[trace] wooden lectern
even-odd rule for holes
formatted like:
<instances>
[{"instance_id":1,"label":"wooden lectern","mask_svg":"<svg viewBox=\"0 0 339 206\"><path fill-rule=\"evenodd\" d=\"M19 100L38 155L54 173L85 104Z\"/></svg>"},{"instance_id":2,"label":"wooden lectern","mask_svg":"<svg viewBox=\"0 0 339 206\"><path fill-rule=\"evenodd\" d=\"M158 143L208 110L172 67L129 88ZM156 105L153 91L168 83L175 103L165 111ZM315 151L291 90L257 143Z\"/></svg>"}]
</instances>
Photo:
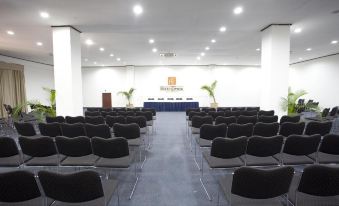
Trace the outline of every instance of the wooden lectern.
<instances>
[{"instance_id":1,"label":"wooden lectern","mask_svg":"<svg viewBox=\"0 0 339 206\"><path fill-rule=\"evenodd\" d=\"M105 108L112 108L112 106L111 93L102 93L102 107Z\"/></svg>"}]
</instances>

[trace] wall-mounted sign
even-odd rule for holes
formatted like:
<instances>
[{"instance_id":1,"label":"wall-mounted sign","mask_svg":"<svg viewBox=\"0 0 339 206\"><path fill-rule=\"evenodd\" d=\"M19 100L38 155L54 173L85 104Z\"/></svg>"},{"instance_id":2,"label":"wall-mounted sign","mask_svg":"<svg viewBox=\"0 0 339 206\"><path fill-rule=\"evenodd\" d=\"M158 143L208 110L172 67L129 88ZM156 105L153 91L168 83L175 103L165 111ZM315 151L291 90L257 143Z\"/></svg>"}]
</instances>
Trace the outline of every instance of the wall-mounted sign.
<instances>
[{"instance_id":1,"label":"wall-mounted sign","mask_svg":"<svg viewBox=\"0 0 339 206\"><path fill-rule=\"evenodd\" d=\"M168 77L168 86L160 86L160 91L172 92L183 91L183 86L176 86L176 77Z\"/></svg>"},{"instance_id":2,"label":"wall-mounted sign","mask_svg":"<svg viewBox=\"0 0 339 206\"><path fill-rule=\"evenodd\" d=\"M169 86L173 86L176 85L176 77L168 77L168 84Z\"/></svg>"}]
</instances>

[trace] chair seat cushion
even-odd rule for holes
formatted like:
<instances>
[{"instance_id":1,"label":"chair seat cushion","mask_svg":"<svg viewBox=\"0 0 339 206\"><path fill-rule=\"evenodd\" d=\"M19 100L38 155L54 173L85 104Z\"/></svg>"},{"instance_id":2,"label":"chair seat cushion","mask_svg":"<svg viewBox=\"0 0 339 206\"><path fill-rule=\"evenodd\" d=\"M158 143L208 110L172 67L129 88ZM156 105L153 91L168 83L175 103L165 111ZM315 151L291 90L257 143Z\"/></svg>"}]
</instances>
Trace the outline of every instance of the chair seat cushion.
<instances>
[{"instance_id":1,"label":"chair seat cushion","mask_svg":"<svg viewBox=\"0 0 339 206\"><path fill-rule=\"evenodd\" d=\"M146 122L147 126L153 126L153 120L148 121Z\"/></svg>"},{"instance_id":2,"label":"chair seat cushion","mask_svg":"<svg viewBox=\"0 0 339 206\"><path fill-rule=\"evenodd\" d=\"M12 155L14 156L6 157L1 157L0 160L0 166L7 167L17 167L21 165L21 160L20 155Z\"/></svg>"},{"instance_id":3,"label":"chair seat cushion","mask_svg":"<svg viewBox=\"0 0 339 206\"><path fill-rule=\"evenodd\" d=\"M95 166L99 167L116 168L127 168L129 167L131 163L133 158L132 159L133 154L129 153L131 154L128 156L117 158L99 158L95 164Z\"/></svg>"},{"instance_id":4,"label":"chair seat cushion","mask_svg":"<svg viewBox=\"0 0 339 206\"><path fill-rule=\"evenodd\" d=\"M69 157L69 156L61 162L62 167L63 166L93 166L98 159L99 157L95 155L91 154L89 155L78 157Z\"/></svg>"},{"instance_id":5,"label":"chair seat cushion","mask_svg":"<svg viewBox=\"0 0 339 206\"><path fill-rule=\"evenodd\" d=\"M134 139L127 139L128 141L129 146L138 146L142 145L142 138L136 138Z\"/></svg>"},{"instance_id":6,"label":"chair seat cushion","mask_svg":"<svg viewBox=\"0 0 339 206\"><path fill-rule=\"evenodd\" d=\"M52 156L40 157L34 157L26 162L24 163L28 166L58 166L59 162L59 158L60 158L60 161L64 159L64 157L57 157L59 156L57 155L50 155Z\"/></svg>"},{"instance_id":7,"label":"chair seat cushion","mask_svg":"<svg viewBox=\"0 0 339 206\"><path fill-rule=\"evenodd\" d=\"M200 147L211 147L212 141L210 140L205 139L198 137L196 137L196 141Z\"/></svg>"},{"instance_id":8,"label":"chair seat cushion","mask_svg":"<svg viewBox=\"0 0 339 206\"><path fill-rule=\"evenodd\" d=\"M208 164L211 168L233 168L243 166L244 164L240 158L234 158L226 159L214 157L210 155L210 151L203 151L202 153L204 158L205 158Z\"/></svg>"},{"instance_id":9,"label":"chair seat cushion","mask_svg":"<svg viewBox=\"0 0 339 206\"><path fill-rule=\"evenodd\" d=\"M281 161L281 156L283 156L283 161L284 165L297 165L312 164L315 162L310 158L304 155L299 156L287 154L283 153L282 155L274 155L274 156L277 160Z\"/></svg>"},{"instance_id":10,"label":"chair seat cushion","mask_svg":"<svg viewBox=\"0 0 339 206\"><path fill-rule=\"evenodd\" d=\"M334 155L321 152L318 152L318 162L324 164L339 163L339 155ZM312 154L308 156L314 160L317 158L315 158L315 154Z\"/></svg>"},{"instance_id":11,"label":"chair seat cushion","mask_svg":"<svg viewBox=\"0 0 339 206\"><path fill-rule=\"evenodd\" d=\"M140 133L142 134L146 134L147 132L147 127L142 127L144 128L140 128Z\"/></svg>"},{"instance_id":12,"label":"chair seat cushion","mask_svg":"<svg viewBox=\"0 0 339 206\"><path fill-rule=\"evenodd\" d=\"M251 155L246 155L246 157L242 157L242 160L245 161L247 166L265 166L278 165L279 163L279 161L271 156L265 157L259 157Z\"/></svg>"}]
</instances>

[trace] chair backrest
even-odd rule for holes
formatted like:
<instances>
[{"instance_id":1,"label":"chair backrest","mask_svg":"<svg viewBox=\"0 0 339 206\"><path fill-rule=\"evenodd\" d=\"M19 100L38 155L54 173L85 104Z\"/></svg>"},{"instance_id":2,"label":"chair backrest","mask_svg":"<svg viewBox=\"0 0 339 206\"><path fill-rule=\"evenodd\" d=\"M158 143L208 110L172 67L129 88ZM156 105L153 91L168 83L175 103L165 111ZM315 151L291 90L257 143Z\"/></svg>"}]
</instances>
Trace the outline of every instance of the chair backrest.
<instances>
[{"instance_id":1,"label":"chair backrest","mask_svg":"<svg viewBox=\"0 0 339 206\"><path fill-rule=\"evenodd\" d=\"M294 123L290 122L286 122L280 125L280 129L279 134L284 136L287 137L290 135L302 135L304 131L305 125L305 123L304 122Z\"/></svg>"},{"instance_id":2,"label":"chair backrest","mask_svg":"<svg viewBox=\"0 0 339 206\"><path fill-rule=\"evenodd\" d=\"M23 154L33 157L44 157L53 155L57 154L57 151L54 143L52 138L48 137L40 137L32 139L33 138L23 137L19 137L19 143L22 150Z\"/></svg>"},{"instance_id":3,"label":"chair backrest","mask_svg":"<svg viewBox=\"0 0 339 206\"><path fill-rule=\"evenodd\" d=\"M144 116L145 117L147 121L149 121L153 120L153 113L150 111L139 111L141 112L136 112L135 115L138 116Z\"/></svg>"},{"instance_id":4,"label":"chair backrest","mask_svg":"<svg viewBox=\"0 0 339 206\"><path fill-rule=\"evenodd\" d=\"M121 124L117 123L113 125L114 136L117 137L123 137L127 139L135 139L140 137L140 129L138 125L139 124L134 123L128 124Z\"/></svg>"},{"instance_id":5,"label":"chair backrest","mask_svg":"<svg viewBox=\"0 0 339 206\"><path fill-rule=\"evenodd\" d=\"M104 112L102 111L106 112L110 112L113 111L112 108L100 108L99 111Z\"/></svg>"},{"instance_id":6,"label":"chair backrest","mask_svg":"<svg viewBox=\"0 0 339 206\"><path fill-rule=\"evenodd\" d=\"M117 112L117 115L120 116L125 116L123 117L130 116L135 116L135 112L133 111L121 111Z\"/></svg>"},{"instance_id":7,"label":"chair backrest","mask_svg":"<svg viewBox=\"0 0 339 206\"><path fill-rule=\"evenodd\" d=\"M231 117L232 116L239 117L241 113L240 111L235 111L231 110L233 111L225 111L225 117Z\"/></svg>"},{"instance_id":8,"label":"chair backrest","mask_svg":"<svg viewBox=\"0 0 339 206\"><path fill-rule=\"evenodd\" d=\"M142 108L141 111L147 112L151 112L152 114L152 116L156 116L156 110L153 108Z\"/></svg>"},{"instance_id":9,"label":"chair backrest","mask_svg":"<svg viewBox=\"0 0 339 206\"><path fill-rule=\"evenodd\" d=\"M200 109L198 108L190 108L186 109L186 116L188 116L190 112L194 111L195 112L200 112Z\"/></svg>"},{"instance_id":10,"label":"chair backrest","mask_svg":"<svg viewBox=\"0 0 339 206\"><path fill-rule=\"evenodd\" d=\"M235 116L227 117L220 117L220 116L216 118L215 121L215 125L222 124L226 124L227 126L233 123L236 123L237 119Z\"/></svg>"},{"instance_id":11,"label":"chair backrest","mask_svg":"<svg viewBox=\"0 0 339 206\"><path fill-rule=\"evenodd\" d=\"M318 148L321 139L321 135L314 135L310 136L304 135L290 135L286 140L284 145L283 152L287 154L300 156L303 155L308 155L316 152Z\"/></svg>"},{"instance_id":12,"label":"chair backrest","mask_svg":"<svg viewBox=\"0 0 339 206\"><path fill-rule=\"evenodd\" d=\"M223 112L227 111L231 111L231 108L229 107L219 107L218 106L217 111L223 111Z\"/></svg>"},{"instance_id":13,"label":"chair backrest","mask_svg":"<svg viewBox=\"0 0 339 206\"><path fill-rule=\"evenodd\" d=\"M274 116L274 112L275 114L274 110L270 110L264 111L266 110L261 110L258 112L258 116L264 115L267 116Z\"/></svg>"},{"instance_id":14,"label":"chair backrest","mask_svg":"<svg viewBox=\"0 0 339 206\"><path fill-rule=\"evenodd\" d=\"M324 136L320 146L319 149L319 151L325 153L335 155L339 155L339 135L331 134L329 134Z\"/></svg>"},{"instance_id":15,"label":"chair backrest","mask_svg":"<svg viewBox=\"0 0 339 206\"><path fill-rule=\"evenodd\" d=\"M88 116L101 116L101 113L98 111L86 111L85 114L86 118Z\"/></svg>"},{"instance_id":16,"label":"chair backrest","mask_svg":"<svg viewBox=\"0 0 339 206\"><path fill-rule=\"evenodd\" d=\"M217 110L215 108L203 107L202 106L201 111L204 112L209 113L210 112L214 112Z\"/></svg>"},{"instance_id":17,"label":"chair backrest","mask_svg":"<svg viewBox=\"0 0 339 206\"><path fill-rule=\"evenodd\" d=\"M0 137L0 158L14 156L19 154L18 148L16 144L14 139L9 137Z\"/></svg>"},{"instance_id":18,"label":"chair backrest","mask_svg":"<svg viewBox=\"0 0 339 206\"><path fill-rule=\"evenodd\" d=\"M204 112L195 112L193 111L189 113L189 120L192 120L192 117L197 116L204 116L208 115Z\"/></svg>"},{"instance_id":19,"label":"chair backrest","mask_svg":"<svg viewBox=\"0 0 339 206\"><path fill-rule=\"evenodd\" d=\"M126 122L127 124L134 123L138 124L140 128L144 128L147 127L147 120L145 116L127 116L126 118Z\"/></svg>"},{"instance_id":20,"label":"chair backrest","mask_svg":"<svg viewBox=\"0 0 339 206\"><path fill-rule=\"evenodd\" d=\"M260 109L260 107L246 107L246 111L257 111L257 113Z\"/></svg>"},{"instance_id":21,"label":"chair backrest","mask_svg":"<svg viewBox=\"0 0 339 206\"><path fill-rule=\"evenodd\" d=\"M122 111L126 111L126 108L118 107L114 108L113 107L113 111L117 112Z\"/></svg>"},{"instance_id":22,"label":"chair backrest","mask_svg":"<svg viewBox=\"0 0 339 206\"><path fill-rule=\"evenodd\" d=\"M87 137L82 136L78 137L71 138L60 136L59 136L55 138L56 145L59 153L66 156L77 157L84 156L92 154L92 151L90 139Z\"/></svg>"},{"instance_id":23,"label":"chair backrest","mask_svg":"<svg viewBox=\"0 0 339 206\"><path fill-rule=\"evenodd\" d=\"M41 195L39 188L33 173L32 173L28 171L21 170L17 170L19 171L13 171L4 173L0 173L0 202L12 203L17 202L22 202L34 199L40 197Z\"/></svg>"},{"instance_id":24,"label":"chair backrest","mask_svg":"<svg viewBox=\"0 0 339 206\"><path fill-rule=\"evenodd\" d=\"M103 114L101 116L106 117L106 116L118 116L117 112L114 111L110 111L110 112L105 112L104 116ZM103 112L102 113L103 113Z\"/></svg>"},{"instance_id":25,"label":"chair backrest","mask_svg":"<svg viewBox=\"0 0 339 206\"><path fill-rule=\"evenodd\" d=\"M54 122L59 123L65 123L65 118L63 116L59 116L53 117L46 116L46 123L56 123Z\"/></svg>"},{"instance_id":26,"label":"chair backrest","mask_svg":"<svg viewBox=\"0 0 339 206\"><path fill-rule=\"evenodd\" d=\"M14 125L19 135L24 136L35 136L36 134L36 132L32 123L28 123L14 122Z\"/></svg>"},{"instance_id":27,"label":"chair backrest","mask_svg":"<svg viewBox=\"0 0 339 206\"><path fill-rule=\"evenodd\" d=\"M87 108L86 110L90 112L99 111L99 108Z\"/></svg>"},{"instance_id":28,"label":"chair backrest","mask_svg":"<svg viewBox=\"0 0 339 206\"><path fill-rule=\"evenodd\" d=\"M338 112L338 107L334 107L334 109L333 107L329 114L329 116L335 116Z\"/></svg>"},{"instance_id":29,"label":"chair backrest","mask_svg":"<svg viewBox=\"0 0 339 206\"><path fill-rule=\"evenodd\" d=\"M268 137L277 135L277 134L279 130L279 123L276 122L272 123L264 123L258 122L260 123L255 124L253 131L253 135L263 136L264 137Z\"/></svg>"},{"instance_id":30,"label":"chair backrest","mask_svg":"<svg viewBox=\"0 0 339 206\"><path fill-rule=\"evenodd\" d=\"M113 126L115 123L124 124L126 123L126 118L122 116L111 116L107 115L105 119L106 123L109 127L113 127Z\"/></svg>"},{"instance_id":31,"label":"chair backrest","mask_svg":"<svg viewBox=\"0 0 339 206\"><path fill-rule=\"evenodd\" d=\"M253 125L256 124L257 120L257 116L246 116L240 115L237 120L238 125L239 124L243 124L252 123Z\"/></svg>"},{"instance_id":32,"label":"chair backrest","mask_svg":"<svg viewBox=\"0 0 339 206\"><path fill-rule=\"evenodd\" d=\"M321 197L335 196L339 195L339 168L337 167L333 167L321 165L312 165L305 168L304 167L303 173L301 177L297 191L307 194L315 196L323 196Z\"/></svg>"},{"instance_id":33,"label":"chair backrest","mask_svg":"<svg viewBox=\"0 0 339 206\"><path fill-rule=\"evenodd\" d=\"M283 143L283 136L277 136L267 137L257 136L253 136L249 138L247 146L246 154L252 155L254 156L263 157L272 156L277 154L281 152L282 147Z\"/></svg>"},{"instance_id":34,"label":"chair backrest","mask_svg":"<svg viewBox=\"0 0 339 206\"><path fill-rule=\"evenodd\" d=\"M276 115L272 116L268 116L263 115L259 116L258 117L258 122L267 123L271 123L278 122L278 116Z\"/></svg>"},{"instance_id":35,"label":"chair backrest","mask_svg":"<svg viewBox=\"0 0 339 206\"><path fill-rule=\"evenodd\" d=\"M253 132L253 124L251 123L247 123L249 124L231 124L228 126L227 137L230 138L235 138L243 136L249 137L252 136Z\"/></svg>"},{"instance_id":36,"label":"chair backrest","mask_svg":"<svg viewBox=\"0 0 339 206\"><path fill-rule=\"evenodd\" d=\"M107 138L105 139L111 138L111 132L109 126L105 124L100 124L98 125L88 124L87 123L85 124L86 136L90 138L94 137L98 137Z\"/></svg>"},{"instance_id":37,"label":"chair backrest","mask_svg":"<svg viewBox=\"0 0 339 206\"><path fill-rule=\"evenodd\" d=\"M97 199L104 196L104 194L100 177L98 173L93 171L83 171L74 173L66 174L62 174L53 172L45 171L38 172L39 179L46 196L52 199L63 202L71 203L75 203L84 202Z\"/></svg>"},{"instance_id":38,"label":"chair backrest","mask_svg":"<svg viewBox=\"0 0 339 206\"><path fill-rule=\"evenodd\" d=\"M249 110L244 110L246 111L241 111L241 115L246 116L257 116L258 112L258 111L253 110L247 111Z\"/></svg>"},{"instance_id":39,"label":"chair backrest","mask_svg":"<svg viewBox=\"0 0 339 206\"><path fill-rule=\"evenodd\" d=\"M219 158L227 159L239 157L245 154L247 142L248 137L240 137L232 139L226 138L217 137L212 141L211 152L211 156Z\"/></svg>"},{"instance_id":40,"label":"chair backrest","mask_svg":"<svg viewBox=\"0 0 339 206\"><path fill-rule=\"evenodd\" d=\"M103 117L101 116L86 116L85 118L85 122L90 124L97 125L101 124L105 124L105 121Z\"/></svg>"},{"instance_id":41,"label":"chair backrest","mask_svg":"<svg viewBox=\"0 0 339 206\"><path fill-rule=\"evenodd\" d=\"M319 135L323 136L330 133L332 127L332 123L331 121L321 122L311 121L306 125L305 132L306 135L321 134Z\"/></svg>"},{"instance_id":42,"label":"chair backrest","mask_svg":"<svg viewBox=\"0 0 339 206\"><path fill-rule=\"evenodd\" d=\"M213 123L213 118L210 116L193 116L192 119L192 127L196 128L200 128L203 124L208 124L212 125Z\"/></svg>"},{"instance_id":43,"label":"chair backrest","mask_svg":"<svg viewBox=\"0 0 339 206\"><path fill-rule=\"evenodd\" d=\"M62 135L68 137L86 136L86 132L83 124L81 123L79 123L71 124L64 123L60 125L61 127Z\"/></svg>"},{"instance_id":44,"label":"chair backrest","mask_svg":"<svg viewBox=\"0 0 339 206\"><path fill-rule=\"evenodd\" d=\"M249 167L243 167L238 169L234 172L232 184L231 193L239 196L254 199L266 199L278 197L287 193L288 193L289 189L294 173L294 168L286 166L272 169L261 169Z\"/></svg>"},{"instance_id":45,"label":"chair backrest","mask_svg":"<svg viewBox=\"0 0 339 206\"><path fill-rule=\"evenodd\" d=\"M219 117L224 117L225 113L226 112L218 111L212 111L208 112L208 114L210 117L211 115L214 120L218 117L221 116Z\"/></svg>"},{"instance_id":46,"label":"chair backrest","mask_svg":"<svg viewBox=\"0 0 339 206\"><path fill-rule=\"evenodd\" d=\"M225 124L213 125L207 124L205 124L201 126L200 131L200 138L210 140L216 139L214 138L218 137L226 137L227 131L227 125Z\"/></svg>"},{"instance_id":47,"label":"chair backrest","mask_svg":"<svg viewBox=\"0 0 339 206\"><path fill-rule=\"evenodd\" d=\"M299 115L291 116L283 115L285 116L282 116L280 120L280 124L282 124L286 122L294 123L298 123L300 121L300 117Z\"/></svg>"},{"instance_id":48,"label":"chair backrest","mask_svg":"<svg viewBox=\"0 0 339 206\"><path fill-rule=\"evenodd\" d=\"M232 111L244 111L247 109L244 107L232 107Z\"/></svg>"},{"instance_id":49,"label":"chair backrest","mask_svg":"<svg viewBox=\"0 0 339 206\"><path fill-rule=\"evenodd\" d=\"M92 138L92 142L93 154L94 154L100 157L107 158L119 158L124 157L129 155L129 149L128 142L125 138L121 137L113 138L109 139L105 139L97 137L93 137L95 138Z\"/></svg>"},{"instance_id":50,"label":"chair backrest","mask_svg":"<svg viewBox=\"0 0 339 206\"><path fill-rule=\"evenodd\" d=\"M72 116L66 116L65 121L66 123L70 124L81 123L85 123L85 118L82 116L70 117Z\"/></svg>"},{"instance_id":51,"label":"chair backrest","mask_svg":"<svg viewBox=\"0 0 339 206\"><path fill-rule=\"evenodd\" d=\"M56 122L54 123L39 123L38 127L39 125L40 134L44 136L54 137L62 135L61 126L60 128L60 123L56 123Z\"/></svg>"}]
</instances>

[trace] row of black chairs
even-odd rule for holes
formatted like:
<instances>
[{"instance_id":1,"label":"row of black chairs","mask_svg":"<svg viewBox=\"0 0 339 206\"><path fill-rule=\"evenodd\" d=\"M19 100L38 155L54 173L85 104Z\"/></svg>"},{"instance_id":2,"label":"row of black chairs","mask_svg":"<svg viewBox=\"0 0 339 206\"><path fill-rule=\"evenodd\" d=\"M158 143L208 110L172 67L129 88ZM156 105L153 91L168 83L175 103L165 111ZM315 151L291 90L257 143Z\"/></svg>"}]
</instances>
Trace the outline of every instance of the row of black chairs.
<instances>
[{"instance_id":1,"label":"row of black chairs","mask_svg":"<svg viewBox=\"0 0 339 206\"><path fill-rule=\"evenodd\" d=\"M242 115L243 116L274 116L275 113L274 110L264 111L265 110L262 110L258 111L211 111L207 112L203 111L191 111L187 113L186 114L187 119L190 120L194 116L206 116L208 115L213 117L214 119L219 116L222 117L227 117L234 116L238 117Z\"/></svg>"},{"instance_id":2,"label":"row of black chairs","mask_svg":"<svg viewBox=\"0 0 339 206\"><path fill-rule=\"evenodd\" d=\"M151 111L156 117L156 110L153 108L145 108L139 107L131 108L118 107L114 108L87 108L86 111L89 112L120 112L132 112L147 111Z\"/></svg>"},{"instance_id":3,"label":"row of black chairs","mask_svg":"<svg viewBox=\"0 0 339 206\"><path fill-rule=\"evenodd\" d=\"M215 108L207 107L202 107L198 108L190 108L186 109L186 116L188 116L188 113L192 111L198 112L202 111L203 112L209 113L207 112L224 111L222 112L229 111L257 111L257 113L260 109L260 107L219 107Z\"/></svg>"}]
</instances>

